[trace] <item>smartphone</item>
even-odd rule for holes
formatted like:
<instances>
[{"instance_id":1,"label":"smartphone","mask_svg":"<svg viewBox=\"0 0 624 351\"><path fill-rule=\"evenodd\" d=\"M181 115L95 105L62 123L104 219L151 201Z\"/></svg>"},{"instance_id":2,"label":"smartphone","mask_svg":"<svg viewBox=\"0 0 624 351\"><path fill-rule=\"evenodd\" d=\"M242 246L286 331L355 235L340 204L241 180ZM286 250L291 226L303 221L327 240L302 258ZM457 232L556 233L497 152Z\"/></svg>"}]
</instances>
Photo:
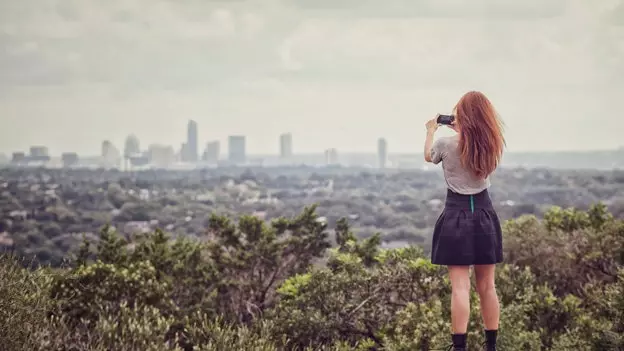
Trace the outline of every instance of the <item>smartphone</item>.
<instances>
[{"instance_id":1,"label":"smartphone","mask_svg":"<svg viewBox=\"0 0 624 351\"><path fill-rule=\"evenodd\" d=\"M455 119L453 115L439 115L437 119L437 123L443 125L449 125L453 124L454 120Z\"/></svg>"}]
</instances>

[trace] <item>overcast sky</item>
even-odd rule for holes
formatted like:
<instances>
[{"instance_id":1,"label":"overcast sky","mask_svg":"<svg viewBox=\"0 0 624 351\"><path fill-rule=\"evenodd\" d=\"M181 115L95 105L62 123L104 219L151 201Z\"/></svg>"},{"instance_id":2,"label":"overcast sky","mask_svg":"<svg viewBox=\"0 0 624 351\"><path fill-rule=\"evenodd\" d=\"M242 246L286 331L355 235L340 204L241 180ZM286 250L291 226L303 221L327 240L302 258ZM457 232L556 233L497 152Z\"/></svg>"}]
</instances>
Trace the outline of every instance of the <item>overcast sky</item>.
<instances>
[{"instance_id":1,"label":"overcast sky","mask_svg":"<svg viewBox=\"0 0 624 351\"><path fill-rule=\"evenodd\" d=\"M0 152L25 151L32 144L46 144L54 154L70 151L96 155L104 138L121 147L128 133L137 134L143 147L155 142L179 146L184 140L188 118L198 121L201 145L210 140L226 141L228 134L247 134L250 153L277 153L279 133L292 132L296 152L321 152L330 146L346 151L375 151L377 137L387 137L390 152L420 152L426 119L449 111L466 90L481 90L490 97L506 123L509 151L603 149L623 146L624 118L624 0L218 0L0 0Z\"/></svg>"}]
</instances>

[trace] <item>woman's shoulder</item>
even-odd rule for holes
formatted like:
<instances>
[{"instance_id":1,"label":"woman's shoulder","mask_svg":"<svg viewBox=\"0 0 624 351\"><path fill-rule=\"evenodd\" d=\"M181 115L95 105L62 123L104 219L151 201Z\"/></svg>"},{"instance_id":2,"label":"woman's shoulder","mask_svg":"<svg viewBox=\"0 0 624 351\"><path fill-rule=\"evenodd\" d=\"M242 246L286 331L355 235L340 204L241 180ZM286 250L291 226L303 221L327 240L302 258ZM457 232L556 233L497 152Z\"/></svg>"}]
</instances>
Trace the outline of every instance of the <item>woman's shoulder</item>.
<instances>
[{"instance_id":1,"label":"woman's shoulder","mask_svg":"<svg viewBox=\"0 0 624 351\"><path fill-rule=\"evenodd\" d=\"M458 145L459 139L459 135L454 135L452 136L446 136L438 138L436 142L441 146L447 147L448 146L454 146Z\"/></svg>"}]
</instances>

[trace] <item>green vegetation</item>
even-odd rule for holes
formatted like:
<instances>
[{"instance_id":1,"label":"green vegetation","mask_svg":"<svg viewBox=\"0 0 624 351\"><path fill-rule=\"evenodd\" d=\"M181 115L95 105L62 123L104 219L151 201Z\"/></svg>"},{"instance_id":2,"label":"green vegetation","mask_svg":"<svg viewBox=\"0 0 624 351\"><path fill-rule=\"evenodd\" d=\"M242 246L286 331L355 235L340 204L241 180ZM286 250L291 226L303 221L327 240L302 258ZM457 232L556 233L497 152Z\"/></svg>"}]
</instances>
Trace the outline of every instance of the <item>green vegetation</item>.
<instances>
[{"instance_id":1,"label":"green vegetation","mask_svg":"<svg viewBox=\"0 0 624 351\"><path fill-rule=\"evenodd\" d=\"M236 221L241 214L252 214L268 221L282 217L292 218L307 204L318 203L317 214L327 222L329 228L335 228L340 218L347 218L358 239L365 239L379 232L383 247L401 247L411 244L421 246L427 253L432 232L446 194L446 184L439 169L435 171L360 171L349 169L293 167L289 168L224 168L188 171L146 170L132 173L109 170L24 169L16 168L0 169L0 248L9 248L21 257L57 267L64 264L63 260L78 249L83 235L94 242L98 240L98 233L103 226L109 225L125 239L137 232L148 232L161 228L174 237L202 236L213 212ZM542 217L551 206L573 207L586 211L592 203L604 202L616 218L624 218L624 170L603 171L583 170L511 169L501 168L493 177L492 197L499 216L504 220L516 218L527 214Z\"/></svg>"},{"instance_id":2,"label":"green vegetation","mask_svg":"<svg viewBox=\"0 0 624 351\"><path fill-rule=\"evenodd\" d=\"M380 235L359 241L345 220L338 221L335 232L330 234L312 206L293 218L278 218L268 223L252 216L241 216L236 223L223 216L210 216L205 233L197 238L172 239L160 230L128 240L106 226L96 242L85 241L67 268L27 268L14 255L0 257L0 344L4 350L186 350L437 350L449 344L449 285L444 268L432 265L420 248L380 249ZM533 216L524 216L505 223L506 264L499 265L497 285L503 309L500 337L501 350L624 350L624 221L613 217L602 204L585 211L552 207L541 221ZM476 350L482 340L477 297L473 296L469 346ZM335 237L336 247L330 248L330 236Z\"/></svg>"}]
</instances>

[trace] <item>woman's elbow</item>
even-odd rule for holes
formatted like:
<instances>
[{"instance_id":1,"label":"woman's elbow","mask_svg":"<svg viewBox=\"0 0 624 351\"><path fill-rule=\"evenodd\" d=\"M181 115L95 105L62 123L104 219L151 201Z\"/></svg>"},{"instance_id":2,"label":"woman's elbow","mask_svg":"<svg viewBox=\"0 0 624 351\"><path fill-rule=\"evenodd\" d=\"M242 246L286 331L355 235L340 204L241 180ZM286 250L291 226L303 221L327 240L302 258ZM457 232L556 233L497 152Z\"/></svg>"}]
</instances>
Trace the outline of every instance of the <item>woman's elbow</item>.
<instances>
[{"instance_id":1,"label":"woman's elbow","mask_svg":"<svg viewBox=\"0 0 624 351\"><path fill-rule=\"evenodd\" d=\"M427 162L432 162L431 154L429 153L425 153L424 156L424 160Z\"/></svg>"}]
</instances>

